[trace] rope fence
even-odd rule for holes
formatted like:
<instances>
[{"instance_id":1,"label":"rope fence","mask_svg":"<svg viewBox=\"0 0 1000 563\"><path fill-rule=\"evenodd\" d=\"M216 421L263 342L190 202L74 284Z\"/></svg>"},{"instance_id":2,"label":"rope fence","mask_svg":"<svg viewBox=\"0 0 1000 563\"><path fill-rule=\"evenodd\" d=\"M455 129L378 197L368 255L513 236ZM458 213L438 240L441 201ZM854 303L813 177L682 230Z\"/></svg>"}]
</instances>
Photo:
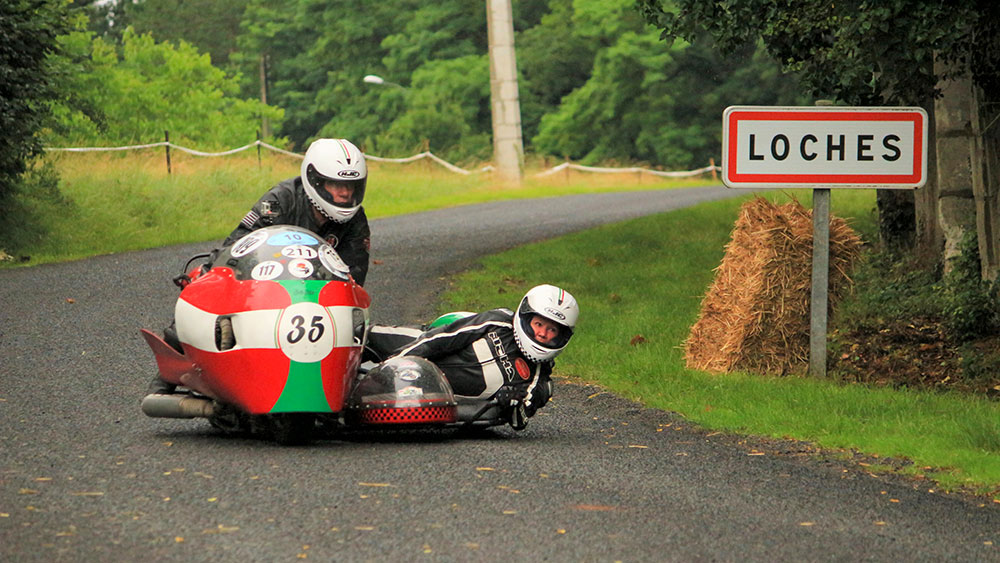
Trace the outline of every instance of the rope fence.
<instances>
[{"instance_id":1,"label":"rope fence","mask_svg":"<svg viewBox=\"0 0 1000 563\"><path fill-rule=\"evenodd\" d=\"M259 140L240 147L219 152L205 152L178 145L167 140L155 143L114 147L46 147L45 151L58 152L102 152L136 150L164 147L167 152L168 173L170 168L169 161L169 151L172 149L196 156L205 157L218 157L231 155L257 147L258 155L261 147L285 155L304 159L303 154L288 151ZM554 167L535 174L534 177L542 177L570 170L597 173L621 173L648 174L661 177L678 178L692 177L704 174L715 174L721 171L721 167L716 166L713 159L709 166L689 171L663 171L638 167L613 168L609 167L594 167L564 162ZM495 169L492 165L487 165L477 170L467 170L448 162L429 151L402 158L388 158L365 154L366 159L377 162L396 163L402 164L410 163L423 159L428 159L455 173L466 175L491 171Z\"/></svg>"}]
</instances>

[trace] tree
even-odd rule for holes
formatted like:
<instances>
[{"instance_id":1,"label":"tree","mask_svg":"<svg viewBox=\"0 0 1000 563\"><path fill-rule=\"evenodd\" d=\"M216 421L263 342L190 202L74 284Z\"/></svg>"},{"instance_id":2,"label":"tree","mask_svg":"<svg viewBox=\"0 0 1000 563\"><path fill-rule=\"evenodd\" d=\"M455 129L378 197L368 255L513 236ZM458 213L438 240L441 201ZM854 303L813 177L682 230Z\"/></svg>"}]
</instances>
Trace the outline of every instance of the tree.
<instances>
[{"instance_id":1,"label":"tree","mask_svg":"<svg viewBox=\"0 0 1000 563\"><path fill-rule=\"evenodd\" d=\"M933 112L933 99L940 96L940 85L969 76L982 95L996 96L1000 76L1000 6L989 0L947 4L936 0L896 0L874 4L857 0L842 2L811 1L787 2L772 0L736 0L725 3L675 0L668 9L660 0L636 0L646 20L661 29L663 39L689 38L706 29L724 50L730 50L760 38L774 58L799 75L804 86L816 98L832 98L851 105L921 105ZM935 221L938 214L925 205L914 210L910 192L890 194L879 192L879 205L884 240L902 242L912 237L917 221ZM995 194L999 171L985 181ZM893 224L885 219L917 217L905 224ZM998 217L980 223L1000 225ZM909 200L901 203L897 200L909 193ZM940 185L935 187L947 193L949 186ZM931 197L928 205L938 204Z\"/></svg>"},{"instance_id":2,"label":"tree","mask_svg":"<svg viewBox=\"0 0 1000 563\"><path fill-rule=\"evenodd\" d=\"M54 0L9 0L0 4L0 98L0 170L0 208L7 196L13 194L22 174L26 171L29 159L39 154L42 148L41 141L35 134L44 124L49 114L47 102L58 96L49 67L48 58L58 50L57 35L69 27L69 20L61 2Z\"/></svg>"},{"instance_id":3,"label":"tree","mask_svg":"<svg viewBox=\"0 0 1000 563\"><path fill-rule=\"evenodd\" d=\"M161 140L164 130L169 130L173 141L190 143L202 148L230 148L253 141L261 115L279 121L282 113L280 109L267 106L254 99L246 100L239 97L239 83L211 64L208 55L199 53L193 46L183 41L176 46L166 42L156 42L150 34L139 35L129 29L123 33L121 49L90 32L78 31L59 37L63 53L60 63L62 68L75 68L76 72L67 72L63 86L71 95L52 105L56 119L48 140L71 144L122 144L145 143Z\"/></svg>"},{"instance_id":4,"label":"tree","mask_svg":"<svg viewBox=\"0 0 1000 563\"><path fill-rule=\"evenodd\" d=\"M665 49L658 40L657 32L644 24L629 0L603 1L574 1L570 24L576 43L593 46L595 54L584 83L567 94L541 118L538 133L531 141L537 151L589 162L641 160L670 168L692 168L705 166L719 155L721 140L719 120L725 107L735 98L742 103L786 104L796 99L796 85L792 79L779 75L778 66L755 53L755 44L748 44L736 55L726 58L717 56L708 37L699 37L691 44L679 43Z\"/></svg>"},{"instance_id":5,"label":"tree","mask_svg":"<svg viewBox=\"0 0 1000 563\"><path fill-rule=\"evenodd\" d=\"M240 23L248 0L228 0L221 2L214 0L141 0L130 7L128 24L139 34L151 33L156 40L176 43L183 40L195 46L200 52L209 54L213 65L225 68L228 64L230 55L237 50L236 41L240 31Z\"/></svg>"}]
</instances>

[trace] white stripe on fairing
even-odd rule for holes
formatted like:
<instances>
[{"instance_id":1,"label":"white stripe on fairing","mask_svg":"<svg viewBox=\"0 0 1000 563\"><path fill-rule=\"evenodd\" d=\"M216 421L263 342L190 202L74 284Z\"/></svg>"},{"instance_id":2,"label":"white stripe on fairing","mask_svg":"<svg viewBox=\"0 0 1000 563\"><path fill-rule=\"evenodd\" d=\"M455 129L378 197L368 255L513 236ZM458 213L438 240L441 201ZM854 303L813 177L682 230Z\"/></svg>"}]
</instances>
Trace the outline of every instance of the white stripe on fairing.
<instances>
[{"instance_id":1,"label":"white stripe on fairing","mask_svg":"<svg viewBox=\"0 0 1000 563\"><path fill-rule=\"evenodd\" d=\"M491 396L504 384L504 376L497 362L495 361L490 344L484 339L478 339L473 344L473 349L481 365L486 387L484 391L474 398L483 399Z\"/></svg>"},{"instance_id":2,"label":"white stripe on fairing","mask_svg":"<svg viewBox=\"0 0 1000 563\"><path fill-rule=\"evenodd\" d=\"M248 349L271 349L279 347L276 338L276 327L283 309L267 309L241 312L231 315L234 333L237 343L233 350ZM198 308L180 298L175 307L176 326L179 339L186 344L205 351L217 351L215 340L215 326L217 315ZM350 347L355 346L353 334L353 307L349 306L324 307L331 316L335 325L335 347Z\"/></svg>"}]
</instances>

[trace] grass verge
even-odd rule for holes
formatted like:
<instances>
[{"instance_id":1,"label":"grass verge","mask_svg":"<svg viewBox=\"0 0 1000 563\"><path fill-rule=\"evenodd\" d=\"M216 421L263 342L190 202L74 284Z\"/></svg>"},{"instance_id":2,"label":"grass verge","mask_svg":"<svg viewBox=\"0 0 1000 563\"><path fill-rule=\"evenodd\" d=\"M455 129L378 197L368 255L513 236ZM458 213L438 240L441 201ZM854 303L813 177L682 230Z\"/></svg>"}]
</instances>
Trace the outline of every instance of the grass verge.
<instances>
[{"instance_id":1,"label":"grass verge","mask_svg":"<svg viewBox=\"0 0 1000 563\"><path fill-rule=\"evenodd\" d=\"M571 291L581 304L581 321L573 343L559 359L557 373L595 383L652 407L675 411L704 428L807 441L823 448L853 450L879 457L901 457L911 461L902 471L936 480L943 488L997 493L1000 489L1000 404L967 394L878 388L802 378L778 378L744 374L714 375L685 368L681 346L697 316L701 299L722 256L742 199L735 199L633 220L518 248L483 260L481 267L459 276L445 295L441 310L513 307L526 290L537 283L554 283ZM874 206L874 192L837 192L832 213L845 217L858 217L855 227L869 237L875 228L869 212Z\"/></svg>"},{"instance_id":2,"label":"grass verge","mask_svg":"<svg viewBox=\"0 0 1000 563\"><path fill-rule=\"evenodd\" d=\"M259 161L249 153L217 158L199 157L173 151L169 175L163 153L157 150L140 153L51 153L45 161L59 176L58 193L29 193L20 199L27 216L36 218L30 225L9 223L1 226L5 240L28 241L19 248L2 248L19 257L13 265L31 265L183 243L219 240L227 236L259 197L277 182L299 174L301 159L268 153ZM535 170L527 172L522 186L497 185L490 174L477 173L466 176L449 171L428 160L410 164L370 163L369 183L364 204L369 219L494 200L563 195L588 192L697 186L709 183L711 179L667 180L632 174L593 174L570 172L539 178Z\"/></svg>"}]
</instances>

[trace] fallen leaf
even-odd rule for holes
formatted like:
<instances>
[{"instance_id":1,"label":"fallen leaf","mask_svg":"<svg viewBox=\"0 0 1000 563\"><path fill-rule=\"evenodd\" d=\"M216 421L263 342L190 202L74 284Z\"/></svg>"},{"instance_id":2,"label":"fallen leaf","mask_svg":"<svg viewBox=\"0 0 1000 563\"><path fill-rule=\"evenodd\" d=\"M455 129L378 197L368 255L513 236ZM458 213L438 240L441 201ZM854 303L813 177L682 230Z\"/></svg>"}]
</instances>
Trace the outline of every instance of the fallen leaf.
<instances>
[{"instance_id":1,"label":"fallen leaf","mask_svg":"<svg viewBox=\"0 0 1000 563\"><path fill-rule=\"evenodd\" d=\"M642 445L630 445L627 447L631 448L646 449L648 449L648 446Z\"/></svg>"},{"instance_id":2,"label":"fallen leaf","mask_svg":"<svg viewBox=\"0 0 1000 563\"><path fill-rule=\"evenodd\" d=\"M359 482L358 484L359 486L376 487L390 487L391 485L387 483L375 483Z\"/></svg>"},{"instance_id":3,"label":"fallen leaf","mask_svg":"<svg viewBox=\"0 0 1000 563\"><path fill-rule=\"evenodd\" d=\"M75 299L71 298L66 298L65 302L69 304L73 304L75 303Z\"/></svg>"},{"instance_id":4,"label":"fallen leaf","mask_svg":"<svg viewBox=\"0 0 1000 563\"><path fill-rule=\"evenodd\" d=\"M812 522L801 522L800 525L801 526L809 527L810 526L814 526L814 523Z\"/></svg>"},{"instance_id":5,"label":"fallen leaf","mask_svg":"<svg viewBox=\"0 0 1000 563\"><path fill-rule=\"evenodd\" d=\"M102 496L106 493L103 492L91 491L83 491L79 492L74 492L70 494L77 496Z\"/></svg>"},{"instance_id":6,"label":"fallen leaf","mask_svg":"<svg viewBox=\"0 0 1000 563\"><path fill-rule=\"evenodd\" d=\"M646 342L646 338L641 335L636 335L632 337L630 341L630 345L634 347L638 345Z\"/></svg>"}]
</instances>

